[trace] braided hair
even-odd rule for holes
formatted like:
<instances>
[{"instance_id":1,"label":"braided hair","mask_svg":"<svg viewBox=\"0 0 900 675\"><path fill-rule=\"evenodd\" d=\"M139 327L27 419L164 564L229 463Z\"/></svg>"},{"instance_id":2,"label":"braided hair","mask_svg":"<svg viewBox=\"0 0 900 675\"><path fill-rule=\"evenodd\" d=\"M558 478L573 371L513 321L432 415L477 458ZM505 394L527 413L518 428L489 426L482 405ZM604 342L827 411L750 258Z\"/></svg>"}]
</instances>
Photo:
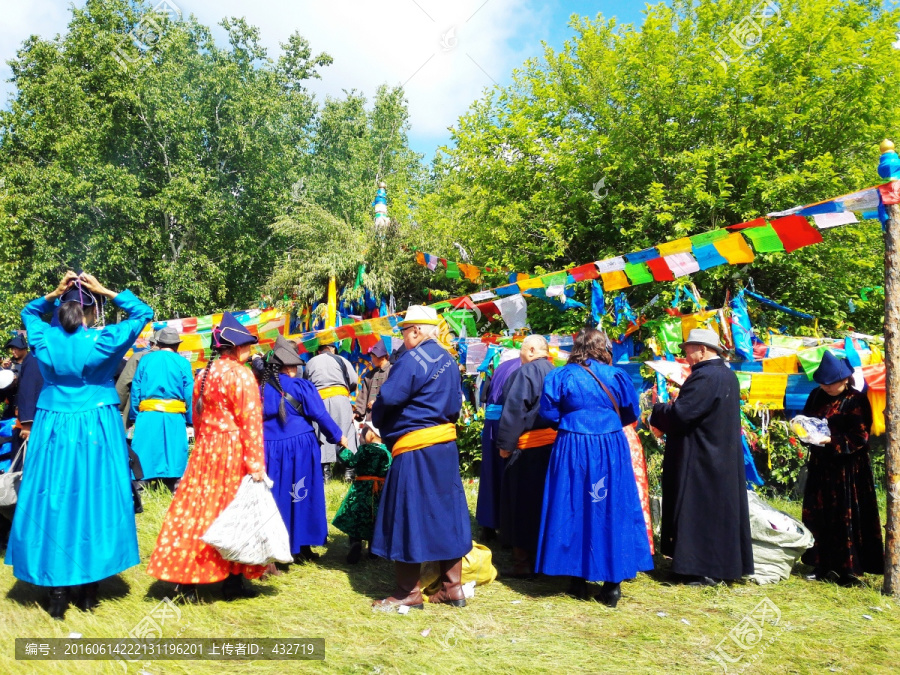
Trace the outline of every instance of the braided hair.
<instances>
[{"instance_id":1,"label":"braided hair","mask_svg":"<svg viewBox=\"0 0 900 675\"><path fill-rule=\"evenodd\" d=\"M264 398L264 391L266 384L270 384L280 395L281 399L279 403L278 417L282 424L286 424L287 414L285 404L285 393L281 385L279 376L282 364L273 356L274 352L270 352L267 356L262 374L260 389L260 397Z\"/></svg>"},{"instance_id":2,"label":"braided hair","mask_svg":"<svg viewBox=\"0 0 900 675\"><path fill-rule=\"evenodd\" d=\"M203 401L203 397L210 368L213 362L220 357L221 352L215 349L203 370L203 373L201 377L201 385L199 394L195 405L194 418L198 417L202 414L204 406Z\"/></svg>"}]
</instances>

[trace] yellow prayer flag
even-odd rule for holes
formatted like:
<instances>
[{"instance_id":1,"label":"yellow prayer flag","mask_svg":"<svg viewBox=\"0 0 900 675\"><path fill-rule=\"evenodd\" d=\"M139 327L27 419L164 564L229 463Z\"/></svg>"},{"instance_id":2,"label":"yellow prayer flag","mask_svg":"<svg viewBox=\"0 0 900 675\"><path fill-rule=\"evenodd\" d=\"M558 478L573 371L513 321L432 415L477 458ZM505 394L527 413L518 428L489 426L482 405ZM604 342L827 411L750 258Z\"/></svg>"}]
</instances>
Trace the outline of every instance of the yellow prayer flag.
<instances>
[{"instance_id":1,"label":"yellow prayer flag","mask_svg":"<svg viewBox=\"0 0 900 675\"><path fill-rule=\"evenodd\" d=\"M520 290L524 290L536 288L543 288L544 286L543 282L541 277L535 277L533 278L523 279L517 282Z\"/></svg>"},{"instance_id":2,"label":"yellow prayer flag","mask_svg":"<svg viewBox=\"0 0 900 675\"><path fill-rule=\"evenodd\" d=\"M337 322L336 318L337 314L337 304L336 281L333 275L329 280L327 294L327 307L325 328L333 328L337 326Z\"/></svg>"},{"instance_id":3,"label":"yellow prayer flag","mask_svg":"<svg viewBox=\"0 0 900 675\"><path fill-rule=\"evenodd\" d=\"M739 233L734 233L725 238L714 242L713 244L721 256L725 258L729 264L737 264L753 262L755 256L743 236Z\"/></svg>"},{"instance_id":4,"label":"yellow prayer flag","mask_svg":"<svg viewBox=\"0 0 900 675\"><path fill-rule=\"evenodd\" d=\"M624 271L612 271L614 272L601 273L602 284L605 291L609 292L629 287L631 284Z\"/></svg>"},{"instance_id":5,"label":"yellow prayer flag","mask_svg":"<svg viewBox=\"0 0 900 675\"><path fill-rule=\"evenodd\" d=\"M182 335L182 341L179 347L179 351L189 352L187 351L203 350L202 338L201 334L192 333Z\"/></svg>"},{"instance_id":6,"label":"yellow prayer flag","mask_svg":"<svg viewBox=\"0 0 900 675\"><path fill-rule=\"evenodd\" d=\"M762 360L763 373L778 373L795 374L799 372L798 365L798 360L796 355L787 355L787 356L768 358Z\"/></svg>"},{"instance_id":7,"label":"yellow prayer flag","mask_svg":"<svg viewBox=\"0 0 900 675\"><path fill-rule=\"evenodd\" d=\"M214 327L218 326L221 322L223 318L223 313L212 314L212 326Z\"/></svg>"},{"instance_id":8,"label":"yellow prayer flag","mask_svg":"<svg viewBox=\"0 0 900 675\"><path fill-rule=\"evenodd\" d=\"M393 328L390 321L387 317L380 317L369 320L369 326L370 324L372 334L381 335L391 335L393 332Z\"/></svg>"},{"instance_id":9,"label":"yellow prayer flag","mask_svg":"<svg viewBox=\"0 0 900 675\"><path fill-rule=\"evenodd\" d=\"M885 416L886 400L886 390L875 390L870 387L867 391L867 396L872 410L873 420L871 431L872 435L878 436L884 434L886 430Z\"/></svg>"},{"instance_id":10,"label":"yellow prayer flag","mask_svg":"<svg viewBox=\"0 0 900 675\"><path fill-rule=\"evenodd\" d=\"M875 345L870 343L869 347L871 351L870 361L869 363L873 365L883 362L883 356L881 350Z\"/></svg>"},{"instance_id":11,"label":"yellow prayer flag","mask_svg":"<svg viewBox=\"0 0 900 675\"><path fill-rule=\"evenodd\" d=\"M715 311L710 311L706 312L701 312L681 317L682 339L687 341L690 331L696 328L704 328L714 330L721 338L721 334Z\"/></svg>"},{"instance_id":12,"label":"yellow prayer flag","mask_svg":"<svg viewBox=\"0 0 900 675\"><path fill-rule=\"evenodd\" d=\"M760 404L772 409L783 409L788 379L788 373L752 373L752 378L748 402L752 405Z\"/></svg>"},{"instance_id":13,"label":"yellow prayer flag","mask_svg":"<svg viewBox=\"0 0 900 675\"><path fill-rule=\"evenodd\" d=\"M269 309L262 312L259 317L258 321L258 325L262 326L271 321L275 319L279 312L279 310L275 309Z\"/></svg>"},{"instance_id":14,"label":"yellow prayer flag","mask_svg":"<svg viewBox=\"0 0 900 675\"><path fill-rule=\"evenodd\" d=\"M692 251L692 243L690 239L686 237L657 245L656 247L662 257L678 253L686 253Z\"/></svg>"}]
</instances>

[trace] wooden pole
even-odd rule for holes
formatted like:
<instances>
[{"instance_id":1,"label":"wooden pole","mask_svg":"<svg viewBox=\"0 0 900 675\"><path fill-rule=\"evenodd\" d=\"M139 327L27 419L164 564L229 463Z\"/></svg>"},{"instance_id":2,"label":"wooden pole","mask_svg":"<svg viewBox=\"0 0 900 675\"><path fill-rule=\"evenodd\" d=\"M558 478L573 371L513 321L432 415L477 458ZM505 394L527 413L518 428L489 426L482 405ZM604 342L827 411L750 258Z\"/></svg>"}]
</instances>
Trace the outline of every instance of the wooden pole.
<instances>
[{"instance_id":1,"label":"wooden pole","mask_svg":"<svg viewBox=\"0 0 900 675\"><path fill-rule=\"evenodd\" d=\"M887 497L887 514L885 538L885 564L883 594L900 597L900 207L896 205L885 205L889 218L884 229L885 257L885 306L884 323L886 378L886 407L885 411L886 427L885 482ZM894 153L894 144L886 139L881 145L882 157L879 173L885 178L897 178L895 170L881 169L886 164L884 153Z\"/></svg>"}]
</instances>

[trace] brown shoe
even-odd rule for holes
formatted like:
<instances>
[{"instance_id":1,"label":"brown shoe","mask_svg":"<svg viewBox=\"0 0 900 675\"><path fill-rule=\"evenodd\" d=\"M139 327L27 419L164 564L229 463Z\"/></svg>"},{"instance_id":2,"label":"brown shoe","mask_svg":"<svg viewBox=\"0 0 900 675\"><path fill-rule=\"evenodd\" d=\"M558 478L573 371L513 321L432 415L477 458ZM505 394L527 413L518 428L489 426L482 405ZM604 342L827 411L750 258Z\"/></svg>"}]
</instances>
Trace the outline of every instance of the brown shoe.
<instances>
[{"instance_id":1,"label":"brown shoe","mask_svg":"<svg viewBox=\"0 0 900 675\"><path fill-rule=\"evenodd\" d=\"M439 561L441 573L440 579L441 583L441 589L429 598L429 602L436 603L447 604L456 607L466 607L466 602L461 583L461 575L462 563L460 558L453 560Z\"/></svg>"},{"instance_id":2,"label":"brown shoe","mask_svg":"<svg viewBox=\"0 0 900 675\"><path fill-rule=\"evenodd\" d=\"M372 603L373 608L381 611L390 612L395 611L402 606L407 606L413 609L423 609L424 605L419 582L421 570L421 563L407 563L395 561L396 589L390 597Z\"/></svg>"}]
</instances>

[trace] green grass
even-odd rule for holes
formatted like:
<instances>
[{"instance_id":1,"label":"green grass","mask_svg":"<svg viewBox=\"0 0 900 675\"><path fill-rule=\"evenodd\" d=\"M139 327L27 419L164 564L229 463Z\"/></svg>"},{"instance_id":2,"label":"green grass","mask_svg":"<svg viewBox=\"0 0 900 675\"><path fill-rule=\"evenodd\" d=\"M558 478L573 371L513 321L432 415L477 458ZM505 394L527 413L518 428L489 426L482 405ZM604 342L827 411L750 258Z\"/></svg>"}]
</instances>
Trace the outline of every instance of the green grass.
<instances>
[{"instance_id":1,"label":"green grass","mask_svg":"<svg viewBox=\"0 0 900 675\"><path fill-rule=\"evenodd\" d=\"M354 567L345 564L346 538L335 530L319 563L294 566L285 575L254 584L263 592L259 598L231 603L219 602L217 586L202 590L203 605L182 607L181 620L164 624L164 637L323 637L327 641L325 662L259 662L145 661L127 666L109 661L16 662L14 658L14 637L66 637L73 631L88 637L123 638L173 588L146 575L145 566L170 498L166 493L152 490L145 496L145 512L137 517L142 564L101 583L101 606L91 615L70 607L64 622L52 621L40 606L45 591L15 580L8 566L0 568L0 585L6 590L0 603L0 673L197 673L274 673L316 671L372 673L545 673L723 672L707 655L765 597L781 610L781 624L765 628L762 644L748 650L728 672L776 673L896 673L900 649L900 602L880 596L881 577L867 577L870 589L845 589L829 584L809 582L798 576L771 587L743 584L706 590L668 585L647 574L623 586L623 598L616 610L566 597L562 578L533 582L500 580L477 589L475 597L464 610L436 605L405 615L373 613L369 603L392 590L392 567L386 561L365 561ZM332 516L343 496L344 486L334 481L327 486L329 512ZM502 568L509 564L509 553L494 545L495 564ZM799 515L797 503L779 502L778 507ZM470 504L474 504L476 483L466 483Z\"/></svg>"}]
</instances>

